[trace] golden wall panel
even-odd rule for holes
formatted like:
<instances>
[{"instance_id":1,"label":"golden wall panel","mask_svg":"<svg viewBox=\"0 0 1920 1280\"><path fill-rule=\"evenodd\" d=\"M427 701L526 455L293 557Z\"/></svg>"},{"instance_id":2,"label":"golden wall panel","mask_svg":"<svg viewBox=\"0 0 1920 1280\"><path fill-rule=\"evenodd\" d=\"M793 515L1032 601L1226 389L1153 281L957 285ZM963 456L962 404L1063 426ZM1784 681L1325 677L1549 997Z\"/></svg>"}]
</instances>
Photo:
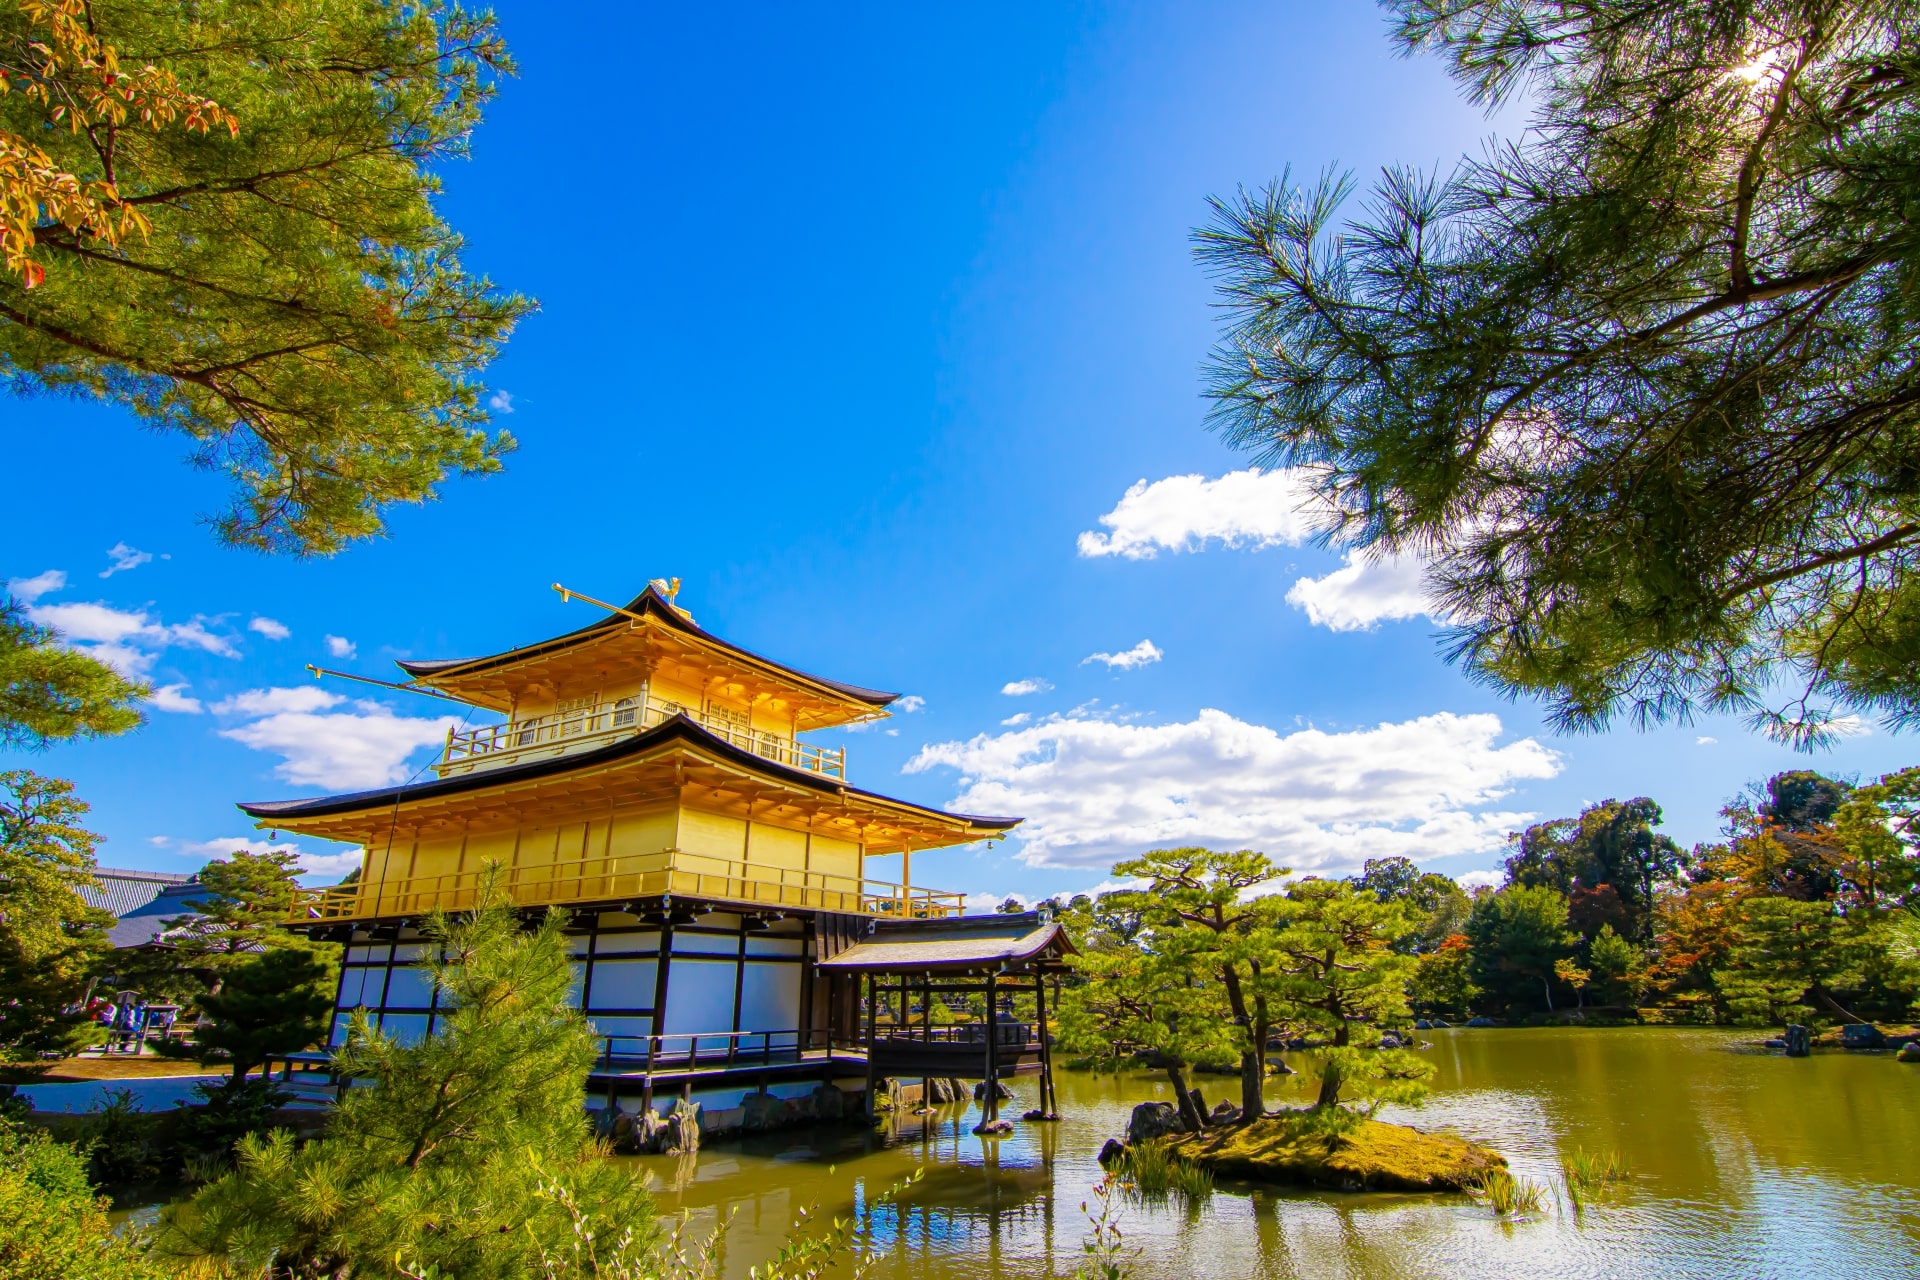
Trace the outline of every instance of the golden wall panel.
<instances>
[{"instance_id":1,"label":"golden wall panel","mask_svg":"<svg viewBox=\"0 0 1920 1280\"><path fill-rule=\"evenodd\" d=\"M747 861L753 864L797 870L807 870L807 837L805 833L771 826L761 822L753 822L749 827Z\"/></svg>"}]
</instances>

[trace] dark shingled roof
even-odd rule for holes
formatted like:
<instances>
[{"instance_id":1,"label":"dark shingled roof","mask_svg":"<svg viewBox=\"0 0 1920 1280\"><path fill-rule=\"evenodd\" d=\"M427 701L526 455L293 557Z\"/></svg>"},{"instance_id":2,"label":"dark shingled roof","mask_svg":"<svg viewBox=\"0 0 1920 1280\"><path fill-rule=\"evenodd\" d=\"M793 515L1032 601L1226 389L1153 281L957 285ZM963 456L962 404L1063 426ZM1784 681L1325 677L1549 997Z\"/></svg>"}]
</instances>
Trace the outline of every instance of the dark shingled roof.
<instances>
[{"instance_id":1,"label":"dark shingled roof","mask_svg":"<svg viewBox=\"0 0 1920 1280\"><path fill-rule=\"evenodd\" d=\"M239 804L242 811L258 819L322 816L493 787L503 784L562 774L615 762L678 738L731 761L825 793L854 796L917 810L930 815L964 821L971 826L998 831L1018 825L1023 819L949 813L850 786L834 777L768 760L734 745L680 714L660 724L597 749L468 773L421 783L332 796Z\"/></svg>"},{"instance_id":2,"label":"dark shingled roof","mask_svg":"<svg viewBox=\"0 0 1920 1280\"><path fill-rule=\"evenodd\" d=\"M901 694L870 689L813 675L753 652L704 630L675 608L651 585L624 608L630 613L654 617L676 629L762 665L773 667L856 700L881 708L897 700ZM565 648L607 630L629 624L624 614L611 613L593 623L556 637L494 655L475 658L396 662L410 677L430 683L433 676L459 671L461 675L485 670Z\"/></svg>"},{"instance_id":3,"label":"dark shingled roof","mask_svg":"<svg viewBox=\"0 0 1920 1280\"><path fill-rule=\"evenodd\" d=\"M189 879L183 882L171 885L145 903L123 915L109 931L108 940L114 948L128 948L152 945L159 941L169 919L197 916L197 904L207 896L207 890L195 880Z\"/></svg>"},{"instance_id":4,"label":"dark shingled roof","mask_svg":"<svg viewBox=\"0 0 1920 1280\"><path fill-rule=\"evenodd\" d=\"M1062 925L1035 912L918 921L888 920L877 921L873 934L820 964L820 968L856 972L969 970L1023 964L1038 958L1077 954Z\"/></svg>"},{"instance_id":5,"label":"dark shingled roof","mask_svg":"<svg viewBox=\"0 0 1920 1280\"><path fill-rule=\"evenodd\" d=\"M81 887L77 892L91 906L109 911L117 917L125 916L150 902L171 886L187 883L194 877L186 873L166 873L138 870L96 867L93 874L99 888Z\"/></svg>"}]
</instances>

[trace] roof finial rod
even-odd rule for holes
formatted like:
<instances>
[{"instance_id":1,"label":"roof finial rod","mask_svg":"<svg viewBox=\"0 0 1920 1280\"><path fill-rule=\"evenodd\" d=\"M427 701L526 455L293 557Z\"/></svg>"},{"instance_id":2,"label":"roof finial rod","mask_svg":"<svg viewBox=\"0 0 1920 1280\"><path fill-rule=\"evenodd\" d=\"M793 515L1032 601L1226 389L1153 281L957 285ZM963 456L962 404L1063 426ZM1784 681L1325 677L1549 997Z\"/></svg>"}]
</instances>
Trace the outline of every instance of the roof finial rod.
<instances>
[{"instance_id":1,"label":"roof finial rod","mask_svg":"<svg viewBox=\"0 0 1920 1280\"><path fill-rule=\"evenodd\" d=\"M322 668L310 663L305 666L317 679L326 676L360 682L398 691L420 694L466 705L462 700L417 684L391 682L361 675Z\"/></svg>"}]
</instances>

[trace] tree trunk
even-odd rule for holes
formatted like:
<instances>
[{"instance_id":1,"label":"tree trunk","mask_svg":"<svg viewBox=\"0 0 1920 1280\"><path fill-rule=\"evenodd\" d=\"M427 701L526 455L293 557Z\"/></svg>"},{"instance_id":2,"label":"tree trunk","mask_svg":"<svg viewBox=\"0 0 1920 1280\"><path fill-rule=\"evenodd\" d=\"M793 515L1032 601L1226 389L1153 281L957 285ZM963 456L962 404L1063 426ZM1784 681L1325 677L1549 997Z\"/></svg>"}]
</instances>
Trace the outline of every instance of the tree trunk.
<instances>
[{"instance_id":1,"label":"tree trunk","mask_svg":"<svg viewBox=\"0 0 1920 1280\"><path fill-rule=\"evenodd\" d=\"M1812 989L1813 996L1828 1008L1840 1016L1844 1022L1851 1024L1862 1024L1866 1021L1841 1006L1821 985L1816 983Z\"/></svg>"},{"instance_id":2,"label":"tree trunk","mask_svg":"<svg viewBox=\"0 0 1920 1280\"><path fill-rule=\"evenodd\" d=\"M1330 1108L1338 1104L1344 1081L1342 1073L1335 1060L1328 1060L1322 1064L1318 1095L1315 1104L1315 1109Z\"/></svg>"},{"instance_id":3,"label":"tree trunk","mask_svg":"<svg viewBox=\"0 0 1920 1280\"><path fill-rule=\"evenodd\" d=\"M1253 1027L1236 965L1222 965L1221 974L1235 1024L1242 1033L1243 1043L1240 1059L1240 1071L1242 1098L1241 1108L1243 1117L1258 1118L1264 1108L1261 1069L1253 1042Z\"/></svg>"},{"instance_id":4,"label":"tree trunk","mask_svg":"<svg viewBox=\"0 0 1920 1280\"><path fill-rule=\"evenodd\" d=\"M1174 1089L1179 1114L1190 1132L1199 1133L1205 1128L1204 1118L1199 1115L1190 1096L1184 1065L1168 1064L1165 1069L1168 1078Z\"/></svg>"},{"instance_id":5,"label":"tree trunk","mask_svg":"<svg viewBox=\"0 0 1920 1280\"><path fill-rule=\"evenodd\" d=\"M1243 1109L1242 1123L1250 1123L1264 1115L1264 1083L1268 1065L1268 1042L1272 1028L1267 1002L1264 996L1256 996L1254 1024L1255 1052L1259 1083L1260 1109L1256 1114Z\"/></svg>"},{"instance_id":6,"label":"tree trunk","mask_svg":"<svg viewBox=\"0 0 1920 1280\"><path fill-rule=\"evenodd\" d=\"M1554 1011L1554 1007L1551 996L1551 986L1549 977L1543 976L1543 990L1545 994L1547 1009L1550 1013Z\"/></svg>"}]
</instances>

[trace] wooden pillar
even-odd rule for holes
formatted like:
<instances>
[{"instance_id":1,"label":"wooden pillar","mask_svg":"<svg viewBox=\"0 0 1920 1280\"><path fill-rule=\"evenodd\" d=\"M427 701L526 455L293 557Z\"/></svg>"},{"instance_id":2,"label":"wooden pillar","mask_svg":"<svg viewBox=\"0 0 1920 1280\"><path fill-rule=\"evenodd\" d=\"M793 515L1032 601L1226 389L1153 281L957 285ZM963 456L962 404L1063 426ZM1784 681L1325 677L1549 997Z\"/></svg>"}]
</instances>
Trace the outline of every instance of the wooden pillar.
<instances>
[{"instance_id":1,"label":"wooden pillar","mask_svg":"<svg viewBox=\"0 0 1920 1280\"><path fill-rule=\"evenodd\" d=\"M865 981L867 997L865 1004L867 1064L866 1079L866 1104L867 1118L871 1121L876 1117L875 1098L876 1079L874 1057L876 1030L877 999L875 976L868 974Z\"/></svg>"},{"instance_id":2,"label":"wooden pillar","mask_svg":"<svg viewBox=\"0 0 1920 1280\"><path fill-rule=\"evenodd\" d=\"M1045 975L1036 970L1035 979L1036 1009L1041 1061L1040 1094L1040 1108L1043 1118L1052 1118L1056 1113L1047 1025Z\"/></svg>"},{"instance_id":3,"label":"wooden pillar","mask_svg":"<svg viewBox=\"0 0 1920 1280\"><path fill-rule=\"evenodd\" d=\"M923 985L922 1038L927 1050L930 1055L931 1043L931 1008L932 998L931 975L930 971L923 975ZM930 1078L923 1076L921 1080L922 1088L921 1106L923 1110L931 1110L932 1106L931 1097Z\"/></svg>"},{"instance_id":4,"label":"wooden pillar","mask_svg":"<svg viewBox=\"0 0 1920 1280\"><path fill-rule=\"evenodd\" d=\"M983 1088L983 1107L982 1128L998 1121L998 1029L996 974L990 971L987 976L986 993L986 1077Z\"/></svg>"}]
</instances>

